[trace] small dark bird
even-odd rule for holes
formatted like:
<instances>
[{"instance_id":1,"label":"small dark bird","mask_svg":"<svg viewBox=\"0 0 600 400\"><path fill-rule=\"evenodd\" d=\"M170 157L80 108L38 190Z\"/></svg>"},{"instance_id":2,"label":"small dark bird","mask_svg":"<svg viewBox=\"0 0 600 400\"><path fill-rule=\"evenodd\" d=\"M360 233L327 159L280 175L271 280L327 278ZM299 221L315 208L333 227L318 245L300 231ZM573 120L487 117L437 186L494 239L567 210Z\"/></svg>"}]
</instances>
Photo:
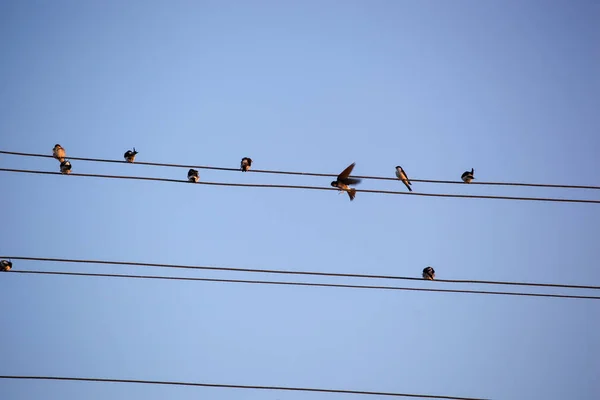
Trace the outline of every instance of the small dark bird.
<instances>
[{"instance_id":1,"label":"small dark bird","mask_svg":"<svg viewBox=\"0 0 600 400\"><path fill-rule=\"evenodd\" d=\"M10 271L12 267L12 262L7 260L0 260L0 271Z\"/></svg>"},{"instance_id":2,"label":"small dark bird","mask_svg":"<svg viewBox=\"0 0 600 400\"><path fill-rule=\"evenodd\" d=\"M396 166L396 174L397 178L401 180L405 185L408 189L410 192L413 189L409 186L412 185L412 184L408 178L407 175L401 166Z\"/></svg>"},{"instance_id":3,"label":"small dark bird","mask_svg":"<svg viewBox=\"0 0 600 400\"><path fill-rule=\"evenodd\" d=\"M66 160L64 161L62 161L60 165L60 172L63 174L69 174L71 173L71 169L72 167L70 161Z\"/></svg>"},{"instance_id":4,"label":"small dark bird","mask_svg":"<svg viewBox=\"0 0 600 400\"><path fill-rule=\"evenodd\" d=\"M361 179L356 179L348 178L353 169L356 163L353 163L350 165L337 176L337 180L331 182L331 187L336 187L340 189L340 191L346 191L349 195L351 202L355 197L356 189L348 187L349 185L361 183Z\"/></svg>"},{"instance_id":5,"label":"small dark bird","mask_svg":"<svg viewBox=\"0 0 600 400\"><path fill-rule=\"evenodd\" d=\"M195 183L197 183L199 180L199 173L198 171L194 169L190 169L187 176L189 181Z\"/></svg>"},{"instance_id":6,"label":"small dark bird","mask_svg":"<svg viewBox=\"0 0 600 400\"><path fill-rule=\"evenodd\" d=\"M244 172L246 172L251 169L250 168L252 163L252 159L247 157L244 157L241 161L241 170Z\"/></svg>"},{"instance_id":7,"label":"small dark bird","mask_svg":"<svg viewBox=\"0 0 600 400\"><path fill-rule=\"evenodd\" d=\"M473 169L469 172L470 171L466 171L462 174L461 179L466 183L471 183L472 180L475 179L473 173L474 175L474 169L472 168Z\"/></svg>"},{"instance_id":8,"label":"small dark bird","mask_svg":"<svg viewBox=\"0 0 600 400\"><path fill-rule=\"evenodd\" d=\"M133 151L129 150L128 151L124 153L124 157L127 162L132 163L134 162L135 158L135 156L139 153L135 150L135 146L133 149Z\"/></svg>"},{"instance_id":9,"label":"small dark bird","mask_svg":"<svg viewBox=\"0 0 600 400\"><path fill-rule=\"evenodd\" d=\"M431 267L429 266L425 268L424 267L422 275L424 279L429 280L434 280L435 278L435 270Z\"/></svg>"},{"instance_id":10,"label":"small dark bird","mask_svg":"<svg viewBox=\"0 0 600 400\"><path fill-rule=\"evenodd\" d=\"M63 162L66 156L66 153L64 148L58 144L56 144L53 149L53 157L59 160L59 162Z\"/></svg>"}]
</instances>

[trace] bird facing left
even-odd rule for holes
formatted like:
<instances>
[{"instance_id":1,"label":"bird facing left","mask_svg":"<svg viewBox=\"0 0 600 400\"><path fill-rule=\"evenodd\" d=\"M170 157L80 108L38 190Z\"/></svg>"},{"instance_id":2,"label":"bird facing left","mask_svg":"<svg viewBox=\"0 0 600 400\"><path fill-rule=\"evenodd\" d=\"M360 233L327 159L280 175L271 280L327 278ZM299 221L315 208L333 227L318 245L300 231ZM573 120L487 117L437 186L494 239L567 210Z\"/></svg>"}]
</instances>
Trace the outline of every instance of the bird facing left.
<instances>
[{"instance_id":1,"label":"bird facing left","mask_svg":"<svg viewBox=\"0 0 600 400\"><path fill-rule=\"evenodd\" d=\"M53 149L53 157L57 159L58 161L62 163L64 160L66 156L66 152L64 148L59 144L56 144Z\"/></svg>"},{"instance_id":2,"label":"bird facing left","mask_svg":"<svg viewBox=\"0 0 600 400\"><path fill-rule=\"evenodd\" d=\"M356 189L349 186L349 185L361 183L360 179L349 178L349 174L350 175L356 163L353 163L350 165L338 175L336 180L331 182L331 187L336 187L342 191L347 192L349 197L351 201L354 200L356 193Z\"/></svg>"}]
</instances>

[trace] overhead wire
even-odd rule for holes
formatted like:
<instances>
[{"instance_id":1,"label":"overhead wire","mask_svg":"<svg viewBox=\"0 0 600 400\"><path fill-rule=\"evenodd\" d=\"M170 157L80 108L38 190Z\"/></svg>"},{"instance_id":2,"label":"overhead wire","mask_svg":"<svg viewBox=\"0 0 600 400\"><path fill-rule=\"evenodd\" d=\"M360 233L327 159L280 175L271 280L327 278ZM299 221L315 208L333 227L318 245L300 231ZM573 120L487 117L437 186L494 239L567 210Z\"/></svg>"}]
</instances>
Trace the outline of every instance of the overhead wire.
<instances>
[{"instance_id":1,"label":"overhead wire","mask_svg":"<svg viewBox=\"0 0 600 400\"><path fill-rule=\"evenodd\" d=\"M524 197L483 195L469 195L453 194L431 193L407 192L383 190L363 189L357 189L356 192L363 193L418 196L431 197L458 198L483 199L509 200L551 202L581 203L600 204L600 200L576 199L552 198ZM212 182L200 181L194 184L219 186L238 187L271 188L318 190L336 191L340 189L331 187L327 187L296 185L267 184ZM88 177L116 179L156 181L179 183L190 183L189 181L183 180L164 178L132 176L97 174L92 174L70 173L69 176ZM5 168L0 168L0 171L7 172L52 175L63 175L59 172L55 172L34 170L28 170Z\"/></svg>"},{"instance_id":2,"label":"overhead wire","mask_svg":"<svg viewBox=\"0 0 600 400\"><path fill-rule=\"evenodd\" d=\"M536 187L571 189L583 189L600 190L600 186L586 185L545 184L535 183L495 182L473 181L468 185L507 186ZM194 168L211 170L230 171L239 171L239 168L209 166L186 164L160 163L152 162L136 161L135 164L142 165L165 167L188 168ZM247 172L273 174L294 175L323 177L337 177L338 174L289 171L252 169ZM122 160L80 157L67 157L67 159L92 162L117 163L128 163ZM442 184L457 184L464 185L465 183L461 181L443 180L421 179L411 178L410 181L415 182ZM0 154L34 157L53 158L52 155L32 153L5 151L0 149ZM398 179L393 177L373 176L351 175L352 178L372 180L398 181Z\"/></svg>"},{"instance_id":3,"label":"overhead wire","mask_svg":"<svg viewBox=\"0 0 600 400\"><path fill-rule=\"evenodd\" d=\"M0 255L0 258L7 259L29 261L50 262L84 264L117 265L140 267L149 267L179 269L206 270L234 272L254 273L288 275L296 275L326 277L345 278L377 279L382 280L400 280L423 281L423 278L392 275L359 274L355 273L342 273L310 271L244 268L211 266L189 265L120 261L58 258L36 257L10 256ZM435 282L466 284L476 284L538 287L576 289L600 290L600 286L545 283L478 280L448 279L435 279Z\"/></svg>"},{"instance_id":4,"label":"overhead wire","mask_svg":"<svg viewBox=\"0 0 600 400\"><path fill-rule=\"evenodd\" d=\"M127 278L134 279L148 279L210 282L233 283L258 284L315 287L346 288L359 289L386 290L425 292L497 295L534 297L561 298L568 299L600 300L600 296L572 295L540 293L469 290L425 288L419 288L392 286L362 285L324 283L302 282L276 281L233 279L187 277L162 276L152 275L113 274L103 273L93 273L50 271L24 270L13 270L6 272L2 274L30 274L93 277Z\"/></svg>"},{"instance_id":5,"label":"overhead wire","mask_svg":"<svg viewBox=\"0 0 600 400\"><path fill-rule=\"evenodd\" d=\"M487 400L482 398L464 397L437 395L415 394L392 392L369 391L338 389L332 389L301 387L273 386L246 385L191 382L127 379L101 378L77 377L53 376L34 376L12 375L0 375L0 379L29 380L77 381L82 382L123 383L145 384L152 385L185 386L235 389L282 391L311 392L361 395L376 396L399 397L421 398L428 399L467 400Z\"/></svg>"}]
</instances>

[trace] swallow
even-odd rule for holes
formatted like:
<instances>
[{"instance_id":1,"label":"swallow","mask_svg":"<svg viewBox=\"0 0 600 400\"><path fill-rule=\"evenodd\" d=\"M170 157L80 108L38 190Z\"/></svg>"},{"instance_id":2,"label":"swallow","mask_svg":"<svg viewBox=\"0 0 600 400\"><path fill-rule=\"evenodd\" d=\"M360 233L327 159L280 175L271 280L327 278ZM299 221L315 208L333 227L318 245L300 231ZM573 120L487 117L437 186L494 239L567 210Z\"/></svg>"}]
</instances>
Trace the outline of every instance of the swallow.
<instances>
[{"instance_id":1,"label":"swallow","mask_svg":"<svg viewBox=\"0 0 600 400\"><path fill-rule=\"evenodd\" d=\"M405 185L408 189L410 192L413 189L409 186L412 185L412 184L408 178L407 175L401 166L396 166L396 171L395 173L397 178L401 180Z\"/></svg>"},{"instance_id":2,"label":"swallow","mask_svg":"<svg viewBox=\"0 0 600 400\"><path fill-rule=\"evenodd\" d=\"M63 174L69 174L71 173L71 169L72 167L70 161L66 160L64 161L62 161L60 165L60 172Z\"/></svg>"},{"instance_id":3,"label":"swallow","mask_svg":"<svg viewBox=\"0 0 600 400\"><path fill-rule=\"evenodd\" d=\"M12 262L7 260L0 260L0 271L10 271L12 267Z\"/></svg>"},{"instance_id":4,"label":"swallow","mask_svg":"<svg viewBox=\"0 0 600 400\"><path fill-rule=\"evenodd\" d=\"M429 267L424 268L422 274L423 278L427 280L434 280L435 278L435 271L432 267L428 266Z\"/></svg>"},{"instance_id":5,"label":"swallow","mask_svg":"<svg viewBox=\"0 0 600 400\"><path fill-rule=\"evenodd\" d=\"M252 159L247 157L244 157L241 161L241 166L240 164L241 169L243 172L247 172L250 168L252 163Z\"/></svg>"},{"instance_id":6,"label":"swallow","mask_svg":"<svg viewBox=\"0 0 600 400\"><path fill-rule=\"evenodd\" d=\"M331 187L336 187L342 191L346 191L349 195L351 202L355 197L356 189L348 187L349 185L361 183L361 179L356 179L348 178L353 169L356 163L353 163L350 165L337 176L337 180L331 182Z\"/></svg>"},{"instance_id":7,"label":"swallow","mask_svg":"<svg viewBox=\"0 0 600 400\"><path fill-rule=\"evenodd\" d=\"M461 179L466 183L471 183L472 180L475 179L473 173L474 175L474 169L472 168L470 172L468 171L466 171L462 174Z\"/></svg>"},{"instance_id":8,"label":"swallow","mask_svg":"<svg viewBox=\"0 0 600 400\"><path fill-rule=\"evenodd\" d=\"M135 158L135 156L139 153L135 150L135 146L133 149L133 151L129 150L128 151L124 153L124 157L127 162L132 163L134 162Z\"/></svg>"},{"instance_id":9,"label":"swallow","mask_svg":"<svg viewBox=\"0 0 600 400\"><path fill-rule=\"evenodd\" d=\"M53 149L53 157L59 160L59 162L63 162L66 156L66 153L63 147L58 144L56 144Z\"/></svg>"},{"instance_id":10,"label":"swallow","mask_svg":"<svg viewBox=\"0 0 600 400\"><path fill-rule=\"evenodd\" d=\"M198 171L194 169L190 169L188 172L188 179L190 182L197 183L199 180L199 175Z\"/></svg>"}]
</instances>

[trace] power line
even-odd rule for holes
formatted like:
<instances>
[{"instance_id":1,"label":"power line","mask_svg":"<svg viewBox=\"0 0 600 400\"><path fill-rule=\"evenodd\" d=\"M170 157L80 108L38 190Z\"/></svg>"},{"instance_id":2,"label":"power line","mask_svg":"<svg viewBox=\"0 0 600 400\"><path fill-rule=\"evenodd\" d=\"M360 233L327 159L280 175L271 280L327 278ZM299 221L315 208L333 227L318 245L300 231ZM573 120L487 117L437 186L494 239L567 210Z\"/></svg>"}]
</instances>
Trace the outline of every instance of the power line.
<instances>
[{"instance_id":1,"label":"power line","mask_svg":"<svg viewBox=\"0 0 600 400\"><path fill-rule=\"evenodd\" d=\"M524 197L501 196L473 195L447 194L391 191L367 189L357 189L356 191L362 193L369 193L399 195L434 197L459 198L484 199L511 200L553 202L582 203L600 204L600 200L572 199L550 198ZM205 181L200 181L193 184L236 187L273 188L295 189L336 191L340 189L330 187L307 186L297 185L261 184L239 183L209 182ZM116 175L69 173L70 176L88 177L135 180L156 181L179 183L191 183L186 180L164 178ZM0 168L0 171L7 172L53 175L63 175L57 172Z\"/></svg>"},{"instance_id":2,"label":"power line","mask_svg":"<svg viewBox=\"0 0 600 400\"><path fill-rule=\"evenodd\" d=\"M487 400L480 398L462 397L450 396L401 393L336 389L308 388L294 387L272 386L244 385L207 383L168 381L143 380L123 379L95 378L73 377L41 376L20 376L0 375L0 379L37 380L76 381L110 383L129 383L158 385L181 386L207 387L218 388L241 389L266 390L293 391L328 393L378 396L422 398L431 399L468 400Z\"/></svg>"},{"instance_id":3,"label":"power line","mask_svg":"<svg viewBox=\"0 0 600 400\"><path fill-rule=\"evenodd\" d=\"M148 267L221 271L291 275L318 276L323 277L377 279L423 281L423 278L389 275L360 274L348 273L340 273L292 270L260 269L228 267L184 265L157 263L130 262L126 261L93 260L75 259L30 257L12 256L6 256L0 255L0 258L5 259L47 262L55 262L85 264L120 265L142 267ZM600 290L600 286L577 285L544 283L522 282L496 281L478 280L436 279L435 282L467 284L482 284L557 288Z\"/></svg>"},{"instance_id":4,"label":"power line","mask_svg":"<svg viewBox=\"0 0 600 400\"><path fill-rule=\"evenodd\" d=\"M507 186L536 187L558 188L569 189L585 189L600 190L600 186L582 185L546 184L530 183L498 182L486 182L474 181L469 185ZM136 161L135 164L152 166L185 168L191 168L226 171L239 171L239 168L235 168L178 164ZM252 169L247 172L274 174L295 175L323 177L337 177L337 174L286 171L276 170L266 170ZM71 160L112 163L128 163L122 160L91 158L81 157L67 157ZM459 184L464 185L465 183L461 181L435 180L425 179L415 179L411 178L410 180L416 182L440 184ZM53 158L52 155L29 153L5 151L0 150L0 154L35 157ZM360 179L371 180L399 181L394 177L352 175L351 177Z\"/></svg>"},{"instance_id":5,"label":"power line","mask_svg":"<svg viewBox=\"0 0 600 400\"><path fill-rule=\"evenodd\" d=\"M479 294L517 296L575 299L600 300L600 296L569 295L536 293L489 291L449 289L419 288L392 286L361 285L320 283L296 282L253 280L185 277L143 275L119 274L91 273L52 271L12 270L2 274L12 274L16 273L23 274L57 275L70 276L101 277L143 279L176 280L185 281L222 282L223 283L237 283L256 284L279 285L342 288L384 290L414 291L448 293Z\"/></svg>"}]
</instances>

